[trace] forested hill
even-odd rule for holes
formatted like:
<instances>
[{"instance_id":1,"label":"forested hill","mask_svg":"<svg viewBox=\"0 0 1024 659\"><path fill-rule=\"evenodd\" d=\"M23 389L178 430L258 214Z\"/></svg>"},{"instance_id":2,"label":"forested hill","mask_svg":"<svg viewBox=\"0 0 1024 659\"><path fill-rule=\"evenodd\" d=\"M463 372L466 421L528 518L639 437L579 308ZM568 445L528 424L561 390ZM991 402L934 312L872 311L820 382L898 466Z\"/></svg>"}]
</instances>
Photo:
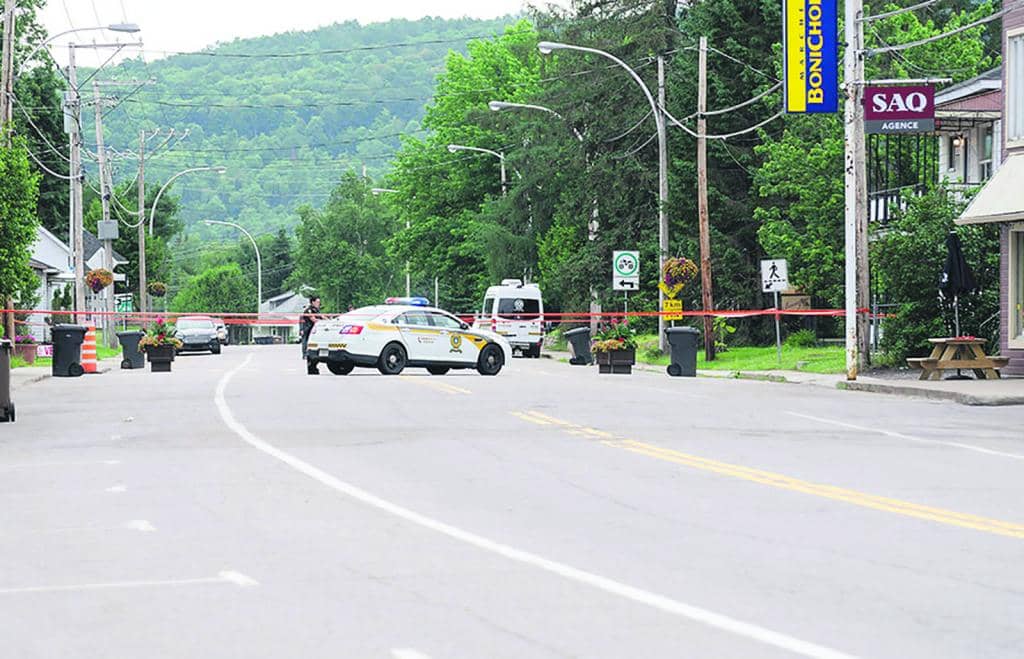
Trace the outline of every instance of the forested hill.
<instances>
[{"instance_id":1,"label":"forested hill","mask_svg":"<svg viewBox=\"0 0 1024 659\"><path fill-rule=\"evenodd\" d=\"M137 90L128 85L111 92L122 101L105 119L107 143L120 151L137 151L140 128L189 133L183 141L172 140L146 167L149 180L163 180L184 168L209 164L227 166L227 174L200 173L181 179L174 190L183 197L182 215L188 225L204 219L235 219L261 233L292 223L294 208L304 203L322 205L345 169L366 167L371 175L382 171L400 143L400 134L418 135L420 118L450 49L464 52L467 39L499 35L512 18L489 20L427 18L415 21L399 20L363 26L351 21L306 32L293 32L220 44L200 53L171 55L148 64L140 59L127 61L102 73L108 79L153 81ZM114 175L119 181L133 178L135 162L125 159ZM158 136L148 143L155 149L164 139Z\"/></svg>"}]
</instances>

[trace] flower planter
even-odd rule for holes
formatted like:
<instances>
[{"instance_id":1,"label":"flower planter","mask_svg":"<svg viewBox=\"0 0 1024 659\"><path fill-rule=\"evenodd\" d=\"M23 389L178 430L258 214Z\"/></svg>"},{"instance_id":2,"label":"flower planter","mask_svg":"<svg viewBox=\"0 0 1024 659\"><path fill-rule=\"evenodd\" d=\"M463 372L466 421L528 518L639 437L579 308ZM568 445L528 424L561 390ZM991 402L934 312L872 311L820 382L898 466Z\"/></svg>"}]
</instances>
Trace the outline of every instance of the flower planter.
<instances>
[{"instance_id":1,"label":"flower planter","mask_svg":"<svg viewBox=\"0 0 1024 659\"><path fill-rule=\"evenodd\" d=\"M617 350L598 352L595 355L600 374L631 374L632 367L635 363L635 349L625 349L623 350Z\"/></svg>"},{"instance_id":2,"label":"flower planter","mask_svg":"<svg viewBox=\"0 0 1024 659\"><path fill-rule=\"evenodd\" d=\"M37 344L18 344L14 346L14 354L19 357L28 365L34 364L37 354Z\"/></svg>"},{"instance_id":3,"label":"flower planter","mask_svg":"<svg viewBox=\"0 0 1024 659\"><path fill-rule=\"evenodd\" d=\"M146 346L145 351L146 355L151 367L151 372L171 372L171 364L174 360L176 351L174 346L170 344L156 346Z\"/></svg>"}]
</instances>

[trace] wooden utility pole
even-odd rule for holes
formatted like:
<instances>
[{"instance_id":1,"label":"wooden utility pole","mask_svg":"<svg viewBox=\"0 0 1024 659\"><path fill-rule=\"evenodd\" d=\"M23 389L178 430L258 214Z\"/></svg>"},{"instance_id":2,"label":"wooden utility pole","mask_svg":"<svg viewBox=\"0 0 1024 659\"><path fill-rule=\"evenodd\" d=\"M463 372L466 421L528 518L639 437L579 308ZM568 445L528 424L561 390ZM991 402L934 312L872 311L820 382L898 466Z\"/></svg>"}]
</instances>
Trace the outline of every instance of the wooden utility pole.
<instances>
[{"instance_id":1,"label":"wooden utility pole","mask_svg":"<svg viewBox=\"0 0 1024 659\"><path fill-rule=\"evenodd\" d=\"M856 23L857 46L855 68L856 72L855 131L856 199L857 265L857 305L860 310L870 310L869 226L867 195L866 151L864 97L864 31L863 10L860 9ZM866 311L858 314L857 328L859 345L858 368L863 371L870 365L871 347L870 317Z\"/></svg>"},{"instance_id":2,"label":"wooden utility pole","mask_svg":"<svg viewBox=\"0 0 1024 659\"><path fill-rule=\"evenodd\" d=\"M15 0L5 0L4 8L3 25L2 63L0 63L0 88L3 96L0 111L0 126L5 126L12 118L12 103L13 79L14 73L13 68L15 36ZM4 138L9 142L10 138Z\"/></svg>"},{"instance_id":3,"label":"wooden utility pole","mask_svg":"<svg viewBox=\"0 0 1024 659\"><path fill-rule=\"evenodd\" d=\"M867 301L866 281L867 277L865 163L863 96L863 63L862 22L863 0L848 0L844 7L844 24L846 48L844 55L844 81L846 97L844 107L844 189L845 211L844 215L845 291L845 340L847 380L855 380L864 358L862 350L866 333L858 312L859 304L862 300Z\"/></svg>"},{"instance_id":4,"label":"wooden utility pole","mask_svg":"<svg viewBox=\"0 0 1024 659\"><path fill-rule=\"evenodd\" d=\"M71 215L72 235L69 239L72 244L75 274L75 309L80 315L76 315L75 322L81 324L85 322L85 316L81 314L86 311L84 248L83 223L83 193L82 188L83 180L81 146L81 99L78 89L75 44L69 44L68 78L69 82L69 110L72 114L70 121L70 159Z\"/></svg>"},{"instance_id":5,"label":"wooden utility pole","mask_svg":"<svg viewBox=\"0 0 1024 659\"><path fill-rule=\"evenodd\" d=\"M658 134L659 155L659 237L658 266L659 280L661 271L669 252L669 228L667 214L668 192L668 166L666 120L663 109L666 104L664 58L660 53L657 59L658 67L658 106L655 116ZM659 314L658 322L659 347L662 352L666 351L667 340L665 333L665 321L664 316ZM664 294L659 287L658 298L660 312L664 307Z\"/></svg>"},{"instance_id":6,"label":"wooden utility pole","mask_svg":"<svg viewBox=\"0 0 1024 659\"><path fill-rule=\"evenodd\" d=\"M147 313L147 285L146 262L145 226L146 212L145 187L145 131L140 129L139 138L138 202L138 263L139 309L142 314ZM142 325L146 327L146 317L142 316Z\"/></svg>"},{"instance_id":7,"label":"wooden utility pole","mask_svg":"<svg viewBox=\"0 0 1024 659\"><path fill-rule=\"evenodd\" d=\"M699 234L701 267L702 306L706 314L714 309L711 258L707 179L706 125L707 79L707 37L701 36L699 42L698 100L697 115L697 175ZM703 316L705 360L710 361L715 360L715 343L713 318L708 315Z\"/></svg>"},{"instance_id":8,"label":"wooden utility pole","mask_svg":"<svg viewBox=\"0 0 1024 659\"><path fill-rule=\"evenodd\" d=\"M0 131L4 131L4 139L5 145L10 146L9 123L11 119L13 80L13 68L14 34L14 20L15 0L5 0L3 20L3 39L0 57L0 109ZM5 336L14 342L15 336L14 317L12 313L3 314L3 320ZM13 299L8 296L0 301L6 308L13 308Z\"/></svg>"},{"instance_id":9,"label":"wooden utility pole","mask_svg":"<svg viewBox=\"0 0 1024 659\"><path fill-rule=\"evenodd\" d=\"M104 251L104 268L113 274L114 270L113 247L113 239L111 234L102 232L108 231L106 223L110 222L110 199L112 191L108 185L107 163L103 133L102 118L102 98L100 93L98 81L94 80L93 87L95 126L100 183L103 230L99 231ZM113 314L115 310L115 282L111 284L105 296L105 308L106 314L103 319L104 335L108 347L117 347L117 341L114 330Z\"/></svg>"}]
</instances>

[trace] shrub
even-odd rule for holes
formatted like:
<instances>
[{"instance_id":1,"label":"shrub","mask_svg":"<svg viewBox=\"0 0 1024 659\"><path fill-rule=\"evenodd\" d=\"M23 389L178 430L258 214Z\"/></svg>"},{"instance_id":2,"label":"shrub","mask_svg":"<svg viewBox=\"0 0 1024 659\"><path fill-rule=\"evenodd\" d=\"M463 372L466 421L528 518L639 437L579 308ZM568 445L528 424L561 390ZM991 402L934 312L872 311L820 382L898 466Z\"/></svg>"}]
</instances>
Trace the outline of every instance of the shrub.
<instances>
[{"instance_id":1,"label":"shrub","mask_svg":"<svg viewBox=\"0 0 1024 659\"><path fill-rule=\"evenodd\" d=\"M796 348L803 348L814 347L818 341L816 335L812 330L806 329L802 329L788 335L784 342L787 347Z\"/></svg>"}]
</instances>

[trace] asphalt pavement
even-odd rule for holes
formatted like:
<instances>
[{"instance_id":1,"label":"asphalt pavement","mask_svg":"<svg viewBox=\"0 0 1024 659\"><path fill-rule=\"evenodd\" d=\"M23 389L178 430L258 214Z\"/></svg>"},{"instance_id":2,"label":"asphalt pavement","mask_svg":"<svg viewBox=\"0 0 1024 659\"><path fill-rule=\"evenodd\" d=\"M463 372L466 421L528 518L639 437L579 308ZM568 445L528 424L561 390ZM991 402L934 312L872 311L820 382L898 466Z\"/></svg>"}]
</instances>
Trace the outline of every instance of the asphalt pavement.
<instances>
[{"instance_id":1,"label":"asphalt pavement","mask_svg":"<svg viewBox=\"0 0 1024 659\"><path fill-rule=\"evenodd\" d=\"M171 374L119 370L76 379L48 379L17 390L18 423L0 426L0 639L9 658L229 657L233 658L664 657L754 658L767 657L1019 657L1024 643L1024 415L1018 407L984 408L787 384L703 378L672 378L650 371L615 377L549 360L516 360L495 378L465 372L433 377L418 369L396 378L361 369L348 376L307 376L296 346L231 347L221 355L180 355Z\"/></svg>"}]
</instances>

